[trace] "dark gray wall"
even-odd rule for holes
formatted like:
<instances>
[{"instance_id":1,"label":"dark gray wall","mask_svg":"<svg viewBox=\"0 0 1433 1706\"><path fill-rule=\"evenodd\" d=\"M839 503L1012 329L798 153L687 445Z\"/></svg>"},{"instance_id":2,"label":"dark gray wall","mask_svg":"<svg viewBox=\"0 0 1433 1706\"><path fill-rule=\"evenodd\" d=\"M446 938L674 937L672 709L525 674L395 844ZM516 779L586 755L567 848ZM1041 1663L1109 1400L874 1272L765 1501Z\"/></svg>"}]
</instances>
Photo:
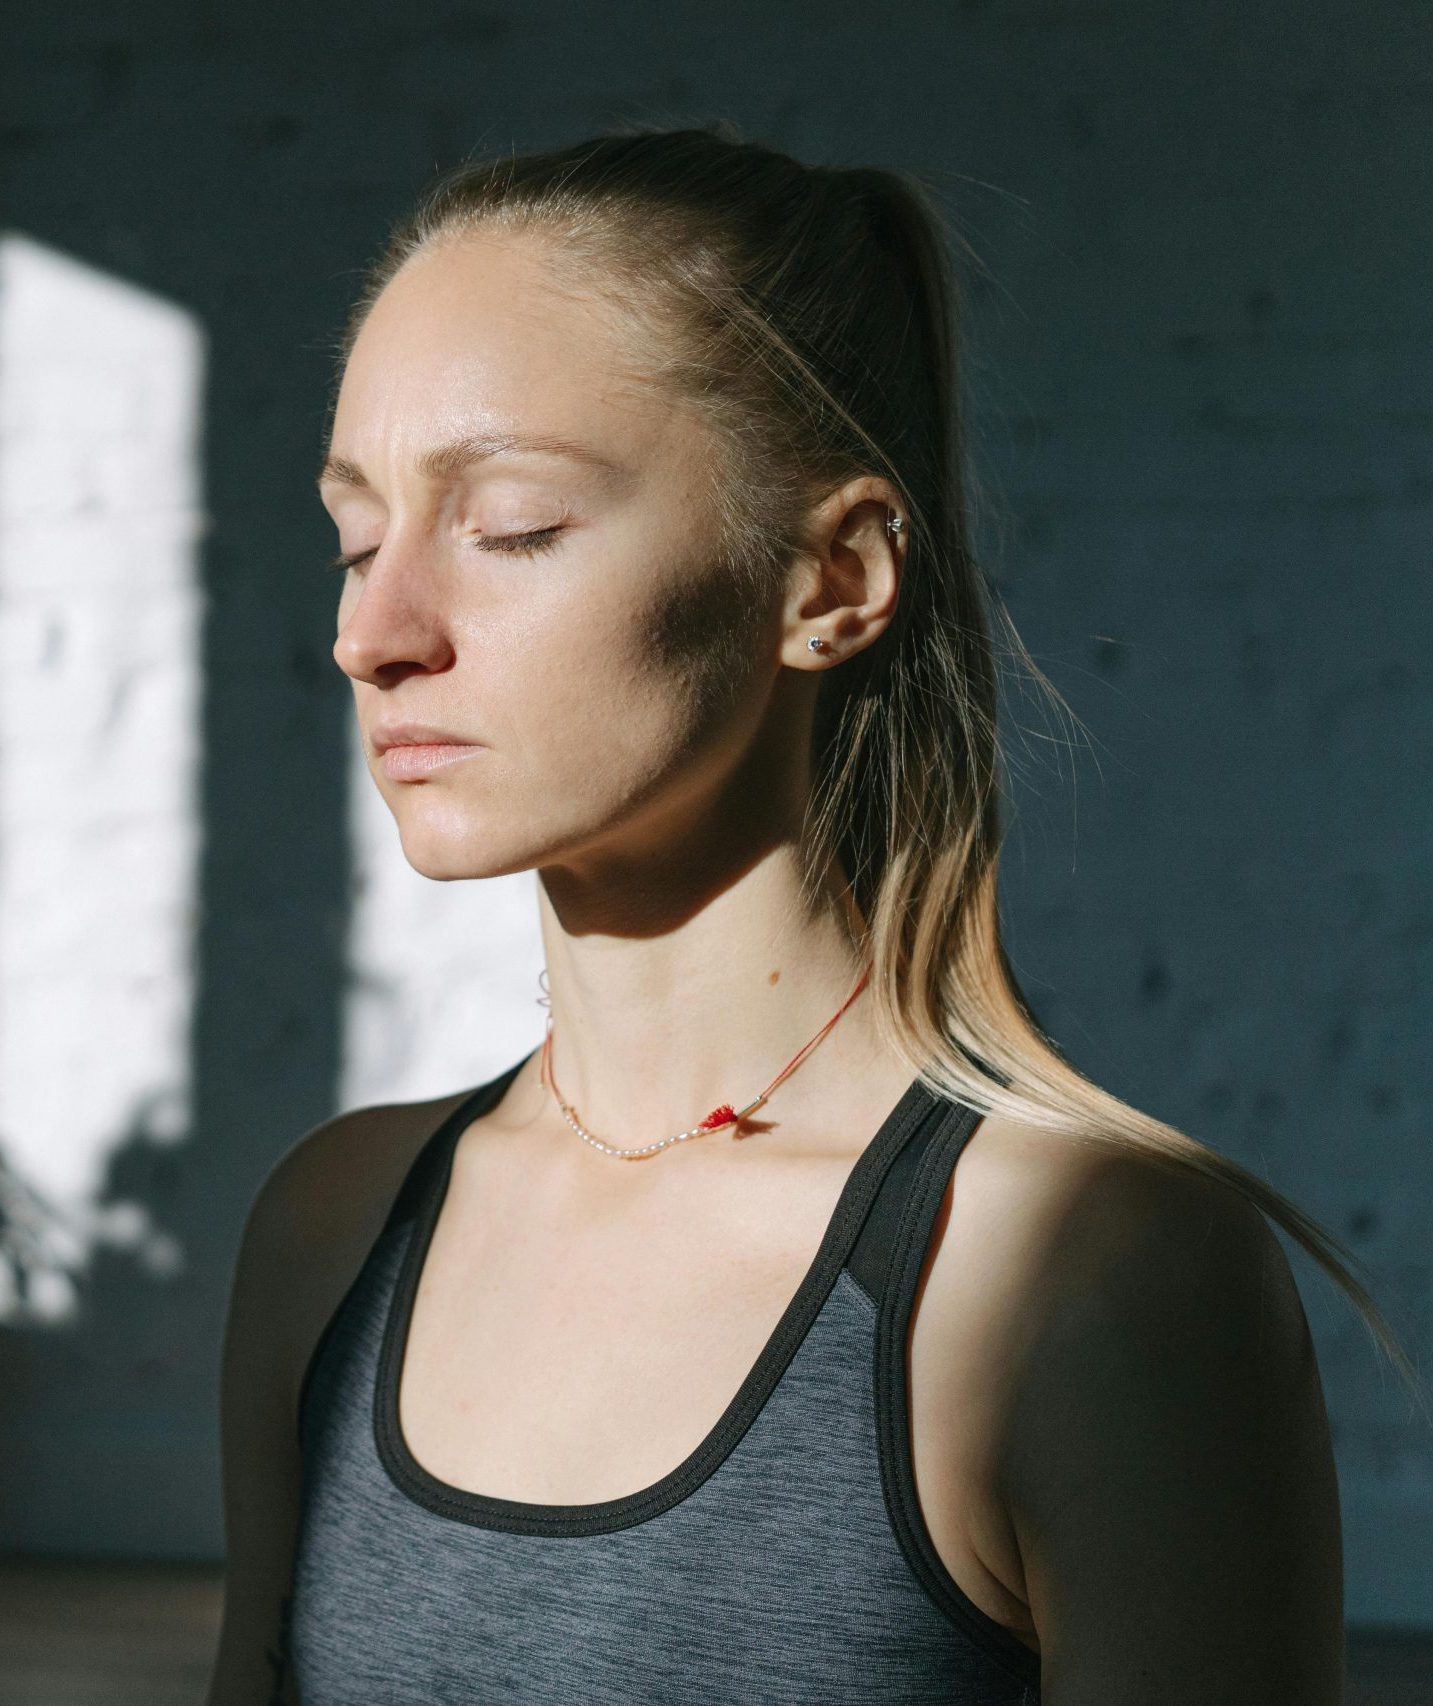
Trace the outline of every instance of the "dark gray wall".
<instances>
[{"instance_id":1,"label":"dark gray wall","mask_svg":"<svg viewBox=\"0 0 1433 1706\"><path fill-rule=\"evenodd\" d=\"M1 1545L63 1551L211 1557L220 1551L214 1382L225 1292L244 1207L273 1156L334 1107L346 875L343 749L350 699L330 656L333 583L311 569L333 545L311 488L333 333L363 260L430 171L476 149L567 142L615 120L738 119L750 133L814 160L911 166L934 177L995 282L975 277L971 298L977 467L1007 517L985 523L992 570L1027 643L1094 737L1073 740L1026 699L1010 705L1019 817L1008 844L1005 911L1017 968L1046 1025L1110 1089L1246 1162L1353 1243L1416 1357L1430 1342L1429 1159L1433 617L1428 588L1433 404L1429 12L1423 3L1141 5L729 5L689 20L667 5L294 7L258 28L244 8L10 1L0 71L3 224L192 307L211 338L206 427L205 829L194 1132L177 1152L136 1134L115 1150L114 1188L146 1200L191 1256L183 1281L160 1282L113 1258L94 1271L79 1328L5 1333L0 1429ZM1432 1625L1433 1443L1350 1309L1301 1266L1334 1421L1343 1488L1352 1618Z\"/></svg>"}]
</instances>

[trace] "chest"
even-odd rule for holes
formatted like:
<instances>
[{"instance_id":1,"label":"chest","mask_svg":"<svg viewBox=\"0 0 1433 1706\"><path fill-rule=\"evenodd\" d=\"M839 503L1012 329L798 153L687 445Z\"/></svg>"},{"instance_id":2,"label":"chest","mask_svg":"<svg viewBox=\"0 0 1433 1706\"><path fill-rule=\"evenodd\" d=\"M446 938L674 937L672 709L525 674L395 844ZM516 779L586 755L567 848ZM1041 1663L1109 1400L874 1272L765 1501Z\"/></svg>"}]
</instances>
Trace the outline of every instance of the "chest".
<instances>
[{"instance_id":1,"label":"chest","mask_svg":"<svg viewBox=\"0 0 1433 1706\"><path fill-rule=\"evenodd\" d=\"M629 1497L667 1476L702 1446L783 1328L825 1242L852 1161L839 1155L745 1177L735 1167L692 1178L690 1189L606 1194L516 1175L493 1145L455 1169L418 1270L397 1382L399 1422L408 1451L428 1473L461 1490L535 1504L578 1505ZM943 1317L952 1286L923 1285L931 1307L912 1313L906 1340L911 1415L910 1458L920 1508L941 1563L978 1608L1017 1633L1030 1628L1026 1606L984 1562L1000 1521L983 1465L991 1460L981 1387L980 1336L950 1332ZM927 1278L947 1257L944 1223L926 1255ZM870 1378L868 1366L855 1362L848 1372L853 1391Z\"/></svg>"},{"instance_id":2,"label":"chest","mask_svg":"<svg viewBox=\"0 0 1433 1706\"><path fill-rule=\"evenodd\" d=\"M621 1497L651 1485L691 1454L746 1378L808 1270L841 1183L841 1169L813 1170L776 1197L707 1179L684 1191L585 1192L564 1182L519 1180L490 1155L455 1174L419 1271L399 1379L399 1416L410 1451L431 1473L461 1488L531 1502L574 1505Z\"/></svg>"}]
</instances>

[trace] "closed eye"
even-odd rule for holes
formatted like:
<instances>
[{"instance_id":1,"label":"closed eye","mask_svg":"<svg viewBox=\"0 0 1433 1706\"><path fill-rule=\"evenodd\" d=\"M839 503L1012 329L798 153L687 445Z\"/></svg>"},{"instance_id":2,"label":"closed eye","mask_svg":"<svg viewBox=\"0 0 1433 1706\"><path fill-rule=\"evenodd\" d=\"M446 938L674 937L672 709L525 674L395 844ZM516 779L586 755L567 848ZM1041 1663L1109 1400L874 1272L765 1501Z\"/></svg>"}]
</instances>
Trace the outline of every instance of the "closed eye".
<instances>
[{"instance_id":1,"label":"closed eye","mask_svg":"<svg viewBox=\"0 0 1433 1706\"><path fill-rule=\"evenodd\" d=\"M561 525L510 535L473 535L473 541L480 549L497 551L509 554L530 554L551 549L564 529ZM326 564L329 569L344 572L355 568L375 555L379 547L374 547L361 553L337 555Z\"/></svg>"}]
</instances>

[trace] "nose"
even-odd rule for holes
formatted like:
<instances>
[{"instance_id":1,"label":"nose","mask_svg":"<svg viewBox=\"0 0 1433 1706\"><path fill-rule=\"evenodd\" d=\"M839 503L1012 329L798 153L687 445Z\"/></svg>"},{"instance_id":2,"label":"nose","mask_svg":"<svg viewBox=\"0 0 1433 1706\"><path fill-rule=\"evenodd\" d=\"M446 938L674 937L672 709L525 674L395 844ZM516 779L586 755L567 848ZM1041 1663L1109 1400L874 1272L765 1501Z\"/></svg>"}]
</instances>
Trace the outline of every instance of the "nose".
<instances>
[{"instance_id":1,"label":"nose","mask_svg":"<svg viewBox=\"0 0 1433 1706\"><path fill-rule=\"evenodd\" d=\"M332 653L339 668L352 679L380 685L402 670L438 670L452 663L450 628L443 608L441 583L417 548L404 549L391 532L364 569L359 595L341 622Z\"/></svg>"}]
</instances>

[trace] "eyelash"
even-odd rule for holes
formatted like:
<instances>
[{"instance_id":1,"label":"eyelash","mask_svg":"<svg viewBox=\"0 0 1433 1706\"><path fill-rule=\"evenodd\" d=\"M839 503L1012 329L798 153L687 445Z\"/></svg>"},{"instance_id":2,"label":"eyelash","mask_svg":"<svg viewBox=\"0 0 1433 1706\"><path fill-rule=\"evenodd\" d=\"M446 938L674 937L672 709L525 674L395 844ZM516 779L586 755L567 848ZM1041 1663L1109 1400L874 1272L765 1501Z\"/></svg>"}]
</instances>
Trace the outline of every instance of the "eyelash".
<instances>
[{"instance_id":1,"label":"eyelash","mask_svg":"<svg viewBox=\"0 0 1433 1706\"><path fill-rule=\"evenodd\" d=\"M510 535L480 536L482 549L495 550L504 554L529 555L552 549L556 545L558 536L564 529L558 526ZM329 561L326 567L332 570L347 572L376 554L376 548L352 555L340 554Z\"/></svg>"}]
</instances>

